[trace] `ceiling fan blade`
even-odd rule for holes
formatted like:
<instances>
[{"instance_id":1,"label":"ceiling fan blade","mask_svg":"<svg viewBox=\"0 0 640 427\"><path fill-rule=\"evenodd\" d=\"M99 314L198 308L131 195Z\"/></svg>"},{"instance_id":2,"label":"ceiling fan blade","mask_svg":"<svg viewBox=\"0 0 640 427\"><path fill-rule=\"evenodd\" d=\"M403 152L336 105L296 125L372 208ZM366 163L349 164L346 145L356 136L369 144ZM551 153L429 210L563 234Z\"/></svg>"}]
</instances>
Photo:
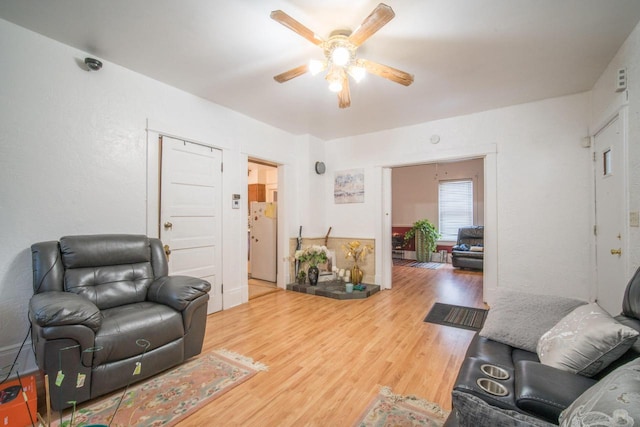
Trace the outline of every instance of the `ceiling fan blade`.
<instances>
[{"instance_id":1,"label":"ceiling fan blade","mask_svg":"<svg viewBox=\"0 0 640 427\"><path fill-rule=\"evenodd\" d=\"M302 65L284 72L273 77L278 83L283 83L301 75L308 71L308 64L304 64Z\"/></svg>"},{"instance_id":2,"label":"ceiling fan blade","mask_svg":"<svg viewBox=\"0 0 640 427\"><path fill-rule=\"evenodd\" d=\"M295 32L301 36L308 40L314 44L320 46L324 41L321 37L317 36L314 32L281 10L276 10L271 12L270 17L284 26Z\"/></svg>"},{"instance_id":3,"label":"ceiling fan blade","mask_svg":"<svg viewBox=\"0 0 640 427\"><path fill-rule=\"evenodd\" d=\"M359 46L387 23L396 15L392 9L392 8L382 3L380 3L362 23L349 37L349 41L356 46Z\"/></svg>"},{"instance_id":4,"label":"ceiling fan blade","mask_svg":"<svg viewBox=\"0 0 640 427\"><path fill-rule=\"evenodd\" d=\"M348 74L343 73L342 85L342 90L338 94L339 108L348 108L351 104L351 103Z\"/></svg>"},{"instance_id":5,"label":"ceiling fan blade","mask_svg":"<svg viewBox=\"0 0 640 427\"><path fill-rule=\"evenodd\" d=\"M408 86L412 84L414 80L414 76L410 74L392 67L388 66L364 59L357 59L357 65L365 68L367 72L374 74L405 86Z\"/></svg>"}]
</instances>

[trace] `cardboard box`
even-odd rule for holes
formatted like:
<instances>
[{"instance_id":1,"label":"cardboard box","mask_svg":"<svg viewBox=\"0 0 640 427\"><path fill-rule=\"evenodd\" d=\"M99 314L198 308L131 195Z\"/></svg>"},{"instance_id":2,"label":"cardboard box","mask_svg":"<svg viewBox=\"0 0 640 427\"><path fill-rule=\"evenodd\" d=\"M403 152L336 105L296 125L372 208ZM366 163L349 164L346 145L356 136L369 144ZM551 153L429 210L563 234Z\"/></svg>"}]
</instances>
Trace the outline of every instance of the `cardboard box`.
<instances>
[{"instance_id":1,"label":"cardboard box","mask_svg":"<svg viewBox=\"0 0 640 427\"><path fill-rule=\"evenodd\" d=\"M0 427L19 427L32 426L32 421L37 426L37 399L36 380L34 375L21 377L20 381L16 380L8 381L0 385ZM28 410L25 401L25 394L28 404Z\"/></svg>"}]
</instances>

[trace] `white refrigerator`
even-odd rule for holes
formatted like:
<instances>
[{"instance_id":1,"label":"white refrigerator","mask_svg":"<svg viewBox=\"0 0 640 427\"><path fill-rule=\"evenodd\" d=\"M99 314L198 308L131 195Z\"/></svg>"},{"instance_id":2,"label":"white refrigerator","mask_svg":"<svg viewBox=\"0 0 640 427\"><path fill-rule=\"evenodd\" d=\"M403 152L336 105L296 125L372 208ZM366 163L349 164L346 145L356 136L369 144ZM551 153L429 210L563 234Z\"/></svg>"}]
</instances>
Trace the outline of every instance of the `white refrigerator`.
<instances>
[{"instance_id":1,"label":"white refrigerator","mask_svg":"<svg viewBox=\"0 0 640 427\"><path fill-rule=\"evenodd\" d=\"M273 282L276 282L277 266L277 207L276 203L266 202L250 202L250 252L249 256L250 260L250 273L252 278Z\"/></svg>"}]
</instances>

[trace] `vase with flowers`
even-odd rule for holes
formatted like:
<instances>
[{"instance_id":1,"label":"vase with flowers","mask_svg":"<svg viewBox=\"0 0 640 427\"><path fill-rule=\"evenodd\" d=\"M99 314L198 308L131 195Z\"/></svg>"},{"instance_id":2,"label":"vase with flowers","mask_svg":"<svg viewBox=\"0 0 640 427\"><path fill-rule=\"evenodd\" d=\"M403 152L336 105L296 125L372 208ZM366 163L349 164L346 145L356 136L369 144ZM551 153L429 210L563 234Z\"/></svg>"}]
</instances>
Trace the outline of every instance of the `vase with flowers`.
<instances>
[{"instance_id":1,"label":"vase with flowers","mask_svg":"<svg viewBox=\"0 0 640 427\"><path fill-rule=\"evenodd\" d=\"M307 275L310 285L314 286L317 285L319 274L319 270L317 265L327 262L328 258L328 250L326 246L312 245L308 247L295 252L294 259L303 264L305 263L309 265Z\"/></svg>"},{"instance_id":2,"label":"vase with flowers","mask_svg":"<svg viewBox=\"0 0 640 427\"><path fill-rule=\"evenodd\" d=\"M363 245L358 241L352 241L347 244L342 246L342 248L345 253L345 258L353 260L354 264L351 270L351 282L355 285L361 284L363 277L363 273L358 264L359 260L364 262L368 253L373 252L373 247L370 245Z\"/></svg>"}]
</instances>

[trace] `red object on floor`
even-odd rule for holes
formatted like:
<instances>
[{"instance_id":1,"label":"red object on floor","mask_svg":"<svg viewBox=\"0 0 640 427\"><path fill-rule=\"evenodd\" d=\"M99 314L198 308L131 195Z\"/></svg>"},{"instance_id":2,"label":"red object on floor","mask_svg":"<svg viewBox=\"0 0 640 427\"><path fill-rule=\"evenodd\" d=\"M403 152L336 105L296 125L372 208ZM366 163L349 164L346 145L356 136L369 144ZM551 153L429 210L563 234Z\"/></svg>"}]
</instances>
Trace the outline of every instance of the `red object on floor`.
<instances>
[{"instance_id":1,"label":"red object on floor","mask_svg":"<svg viewBox=\"0 0 640 427\"><path fill-rule=\"evenodd\" d=\"M401 236L401 237L404 242L404 237L405 233L411 229L413 227L408 227L392 226L392 236L396 235ZM405 244L403 244L402 249L411 251L415 250L415 246L414 241L412 238L410 241Z\"/></svg>"},{"instance_id":2,"label":"red object on floor","mask_svg":"<svg viewBox=\"0 0 640 427\"><path fill-rule=\"evenodd\" d=\"M22 378L6 382L0 385L0 426L23 427L32 426L32 420L37 426L37 400L36 381L34 375L20 377ZM27 402L24 401L26 396Z\"/></svg>"}]
</instances>

